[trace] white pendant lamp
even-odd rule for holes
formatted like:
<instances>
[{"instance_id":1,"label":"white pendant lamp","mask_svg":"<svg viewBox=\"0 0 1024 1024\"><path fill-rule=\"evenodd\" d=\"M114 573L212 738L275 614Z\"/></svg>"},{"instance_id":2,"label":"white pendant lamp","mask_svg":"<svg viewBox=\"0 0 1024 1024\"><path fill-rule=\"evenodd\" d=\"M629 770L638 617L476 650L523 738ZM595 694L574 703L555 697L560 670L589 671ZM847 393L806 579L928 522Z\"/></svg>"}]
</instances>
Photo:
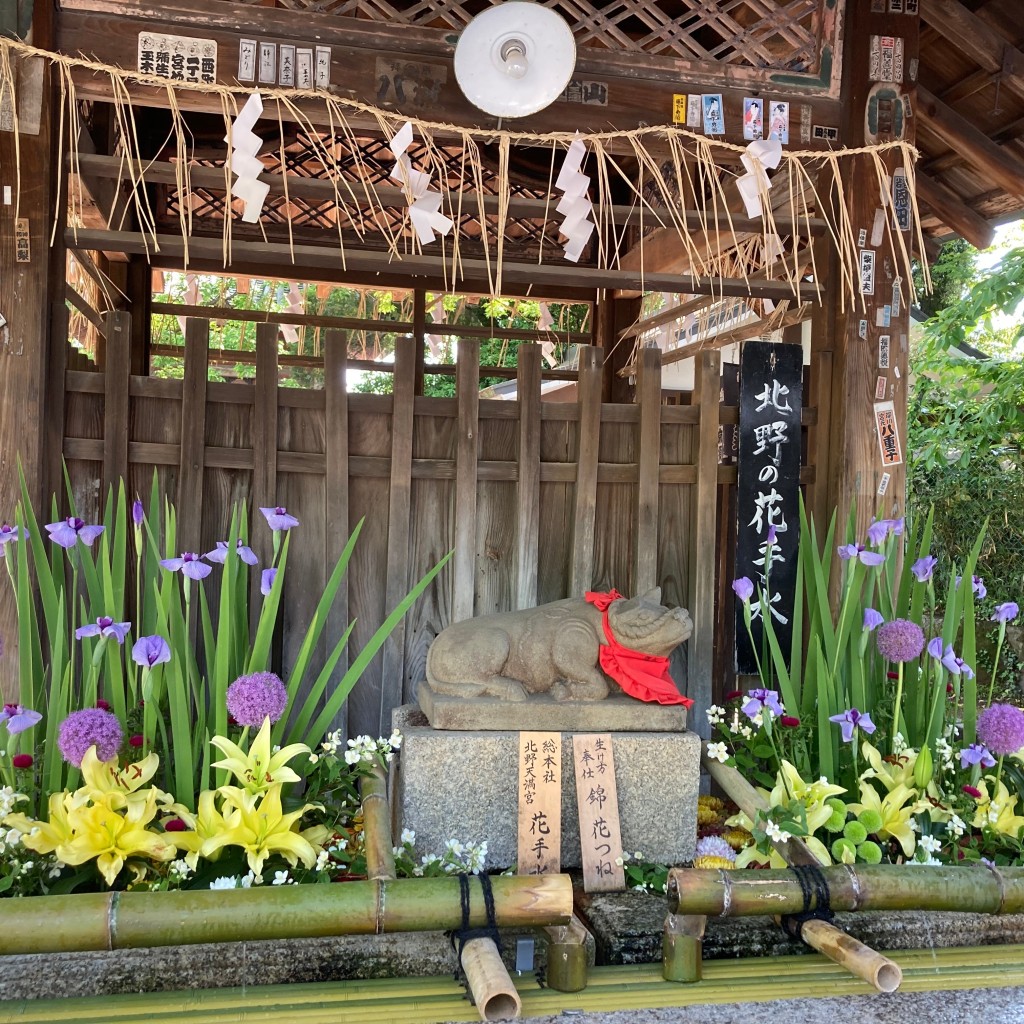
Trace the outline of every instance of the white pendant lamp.
<instances>
[{"instance_id":1,"label":"white pendant lamp","mask_svg":"<svg viewBox=\"0 0 1024 1024\"><path fill-rule=\"evenodd\" d=\"M484 112L500 118L522 117L544 109L560 96L568 84L575 66L576 49L571 30L565 20L552 10L526 0L509 0L482 12L463 31L456 48L454 66L457 81L467 99Z\"/></svg>"}]
</instances>

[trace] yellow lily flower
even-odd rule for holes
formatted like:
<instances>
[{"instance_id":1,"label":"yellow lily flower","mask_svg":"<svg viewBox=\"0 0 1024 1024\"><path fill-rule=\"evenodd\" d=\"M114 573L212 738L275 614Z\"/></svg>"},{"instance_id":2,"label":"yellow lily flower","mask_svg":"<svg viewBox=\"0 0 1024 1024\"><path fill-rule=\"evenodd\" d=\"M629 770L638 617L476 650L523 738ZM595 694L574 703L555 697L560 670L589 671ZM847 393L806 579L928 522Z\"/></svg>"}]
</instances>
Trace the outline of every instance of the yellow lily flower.
<instances>
[{"instance_id":1,"label":"yellow lily flower","mask_svg":"<svg viewBox=\"0 0 1024 1024\"><path fill-rule=\"evenodd\" d=\"M257 875L261 874L266 857L279 852L293 868L299 859L308 870L316 862L317 850L293 828L312 805L305 805L297 811L285 815L282 810L281 798L282 784L276 783L268 788L258 803L243 791L232 787L224 787L221 791L224 801L234 807L237 812L226 819L226 828L206 841L200 850L204 857L226 846L240 846L246 851L249 867Z\"/></svg>"},{"instance_id":2,"label":"yellow lily flower","mask_svg":"<svg viewBox=\"0 0 1024 1024\"><path fill-rule=\"evenodd\" d=\"M860 786L861 803L848 805L850 810L857 816L867 810L873 810L881 817L882 825L877 834L881 837L891 837L897 840L908 858L913 856L916 844L916 837L909 821L915 811L917 792L902 784L892 788L883 799L870 783L862 782Z\"/></svg>"},{"instance_id":3,"label":"yellow lily flower","mask_svg":"<svg viewBox=\"0 0 1024 1024\"><path fill-rule=\"evenodd\" d=\"M22 845L40 854L52 853L58 848L69 842L73 834L73 828L68 819L71 795L63 791L50 794L48 803L49 821L38 821L29 819L26 815L19 813L7 815L4 821L5 827L18 829L22 834Z\"/></svg>"},{"instance_id":4,"label":"yellow lily flower","mask_svg":"<svg viewBox=\"0 0 1024 1024\"><path fill-rule=\"evenodd\" d=\"M118 804L123 797L116 793L109 793L90 805L71 808L67 818L74 831L72 838L56 849L56 855L68 865L79 865L95 858L98 870L112 887L127 857L141 855L151 860L166 861L175 858L176 848L170 837L149 831L146 827L157 814L157 791L148 789L145 800L128 804L122 814Z\"/></svg>"},{"instance_id":5,"label":"yellow lily flower","mask_svg":"<svg viewBox=\"0 0 1024 1024\"><path fill-rule=\"evenodd\" d=\"M1024 817L1014 814L1019 796L1010 794L1006 786L1001 780L997 782L990 775L978 782L977 787L983 795L977 802L977 810L972 824L974 828L989 828L1001 834L1017 838L1024 827ZM987 783L990 779L993 784L993 792L990 797Z\"/></svg>"},{"instance_id":6,"label":"yellow lily flower","mask_svg":"<svg viewBox=\"0 0 1024 1024\"><path fill-rule=\"evenodd\" d=\"M914 771L918 755L917 750L909 749L897 757L895 763L885 760L881 752L865 739L861 748L863 756L870 763L870 768L861 773L860 779L877 779L886 790L891 791L901 785L910 788L915 788Z\"/></svg>"},{"instance_id":7,"label":"yellow lily flower","mask_svg":"<svg viewBox=\"0 0 1024 1024\"><path fill-rule=\"evenodd\" d=\"M734 867L738 869L747 867L751 863L762 865L767 864L774 869L784 869L790 866L773 846L767 855L760 853L756 846L752 845L740 851L737 855ZM828 850L821 841L812 836L800 838L822 866L831 866L833 862Z\"/></svg>"},{"instance_id":8,"label":"yellow lily flower","mask_svg":"<svg viewBox=\"0 0 1024 1024\"><path fill-rule=\"evenodd\" d=\"M287 766L287 762L300 753L310 754L310 748L304 743L291 744L272 754L270 738L271 726L269 716L253 739L248 754L226 737L215 736L209 741L228 757L214 763L213 767L226 769L232 772L244 788L251 793L261 793L276 784L300 781L300 776Z\"/></svg>"},{"instance_id":9,"label":"yellow lily flower","mask_svg":"<svg viewBox=\"0 0 1024 1024\"><path fill-rule=\"evenodd\" d=\"M122 768L116 758L105 762L97 756L95 746L91 746L82 759L81 770L84 785L72 797L75 807L102 800L108 796L112 797L111 806L122 807L136 803L147 804L150 790L142 788L151 780L159 766L159 756L153 751L142 760ZM153 788L157 804L168 805L173 803L173 795Z\"/></svg>"},{"instance_id":10,"label":"yellow lily flower","mask_svg":"<svg viewBox=\"0 0 1024 1024\"><path fill-rule=\"evenodd\" d=\"M204 790L199 795L197 813L193 814L184 808L179 808L177 814L188 825L191 831L168 833L167 837L173 841L179 849L187 851L184 860L194 872L199 856L206 856L213 861L219 857L219 849L206 853L203 848L212 838L230 831L234 826L234 820L238 816L236 811L231 810L226 818L217 808L215 800L218 790Z\"/></svg>"}]
</instances>

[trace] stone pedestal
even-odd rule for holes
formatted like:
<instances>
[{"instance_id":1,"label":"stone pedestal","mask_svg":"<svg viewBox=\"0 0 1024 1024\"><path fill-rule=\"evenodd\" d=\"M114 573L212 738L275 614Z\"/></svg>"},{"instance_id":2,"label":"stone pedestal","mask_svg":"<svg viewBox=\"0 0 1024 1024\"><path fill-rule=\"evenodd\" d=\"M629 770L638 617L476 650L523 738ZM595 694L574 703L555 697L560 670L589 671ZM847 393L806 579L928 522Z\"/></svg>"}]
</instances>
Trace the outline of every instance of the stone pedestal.
<instances>
[{"instance_id":1,"label":"stone pedestal","mask_svg":"<svg viewBox=\"0 0 1024 1024\"><path fill-rule=\"evenodd\" d=\"M488 842L487 866L495 869L517 864L518 764L518 731L452 731L433 729L416 705L405 705L393 711L393 723L404 735L393 803L396 836L404 828L415 829L417 849L440 853L449 838L471 843ZM675 865L692 858L696 840L696 808L699 785L700 738L692 732L654 733L612 732L623 846L630 854L641 852L647 860ZM563 869L580 867L581 855L572 755L572 733L562 733L562 838L561 861Z\"/></svg>"}]
</instances>

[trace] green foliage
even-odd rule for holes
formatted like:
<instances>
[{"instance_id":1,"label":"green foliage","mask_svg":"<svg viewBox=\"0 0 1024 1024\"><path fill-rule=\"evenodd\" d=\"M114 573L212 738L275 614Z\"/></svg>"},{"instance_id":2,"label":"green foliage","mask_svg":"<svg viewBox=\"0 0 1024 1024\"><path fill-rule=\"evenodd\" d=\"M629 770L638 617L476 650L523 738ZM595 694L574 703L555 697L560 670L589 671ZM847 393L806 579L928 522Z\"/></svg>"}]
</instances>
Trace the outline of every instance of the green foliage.
<instances>
[{"instance_id":1,"label":"green foliage","mask_svg":"<svg viewBox=\"0 0 1024 1024\"><path fill-rule=\"evenodd\" d=\"M938 259L928 268L932 287L930 293L925 290L924 276L919 265L914 266L914 285L920 309L929 317L963 297L975 274L977 250L963 239L954 239L941 247Z\"/></svg>"}]
</instances>

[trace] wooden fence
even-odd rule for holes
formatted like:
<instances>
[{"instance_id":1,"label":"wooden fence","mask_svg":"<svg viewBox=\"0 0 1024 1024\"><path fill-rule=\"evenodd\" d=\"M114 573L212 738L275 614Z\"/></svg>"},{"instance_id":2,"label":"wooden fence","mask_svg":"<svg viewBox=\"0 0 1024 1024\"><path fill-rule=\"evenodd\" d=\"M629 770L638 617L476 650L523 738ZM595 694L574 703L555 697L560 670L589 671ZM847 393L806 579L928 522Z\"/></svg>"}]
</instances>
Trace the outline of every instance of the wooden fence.
<instances>
[{"instance_id":1,"label":"wooden fence","mask_svg":"<svg viewBox=\"0 0 1024 1024\"><path fill-rule=\"evenodd\" d=\"M284 505L302 521L293 537L284 603L283 668L290 666L327 575L355 523L366 521L328 634L337 637L350 617L356 618L352 649L358 650L413 583L452 548L455 556L375 659L348 702L349 733L389 733L391 708L413 698L432 636L451 621L613 587L628 595L661 584L664 602L689 607L695 630L687 645L688 691L702 709L710 700L716 576L719 397L718 353L700 353L692 405L662 405L660 352L642 349L635 405L601 404L602 349L581 346L577 402L541 403L539 345L519 347L518 401L484 400L479 396L477 342L460 341L455 399L416 396L414 342L398 340L392 396L346 392L346 338L341 331L327 335L323 391L278 386L277 325L260 325L257 338L255 382L209 383L209 320L188 320L183 381L130 375L128 316L115 312L106 321L106 372L68 370L65 375L63 450L80 507L93 516L108 485L124 476L132 492L148 495L155 470L163 492L176 501L182 549L207 551L226 536L231 504L246 498L252 506ZM264 560L270 556L270 536L257 513L252 545Z\"/></svg>"}]
</instances>

